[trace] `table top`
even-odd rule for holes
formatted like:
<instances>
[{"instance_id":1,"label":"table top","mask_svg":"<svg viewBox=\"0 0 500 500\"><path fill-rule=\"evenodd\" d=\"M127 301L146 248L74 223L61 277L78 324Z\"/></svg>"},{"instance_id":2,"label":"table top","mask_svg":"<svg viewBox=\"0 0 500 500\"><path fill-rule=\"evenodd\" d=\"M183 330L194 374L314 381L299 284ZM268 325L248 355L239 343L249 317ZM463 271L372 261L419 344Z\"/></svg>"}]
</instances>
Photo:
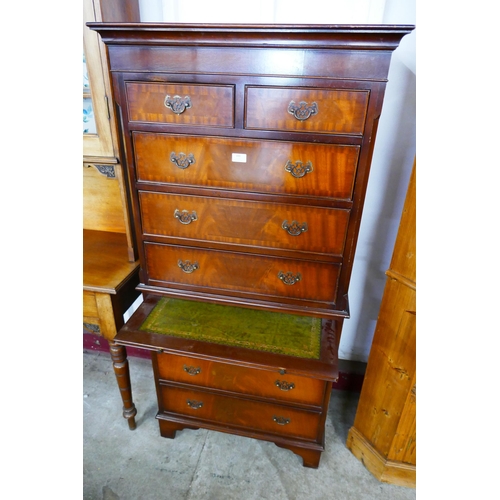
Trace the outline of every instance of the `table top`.
<instances>
[{"instance_id":1,"label":"table top","mask_svg":"<svg viewBox=\"0 0 500 500\"><path fill-rule=\"evenodd\" d=\"M84 230L83 237L83 289L89 291L116 294L122 283L126 282L130 275L138 271L139 265L139 261L129 263L128 256L126 235L123 233L117 233L102 231Z\"/></svg>"}]
</instances>

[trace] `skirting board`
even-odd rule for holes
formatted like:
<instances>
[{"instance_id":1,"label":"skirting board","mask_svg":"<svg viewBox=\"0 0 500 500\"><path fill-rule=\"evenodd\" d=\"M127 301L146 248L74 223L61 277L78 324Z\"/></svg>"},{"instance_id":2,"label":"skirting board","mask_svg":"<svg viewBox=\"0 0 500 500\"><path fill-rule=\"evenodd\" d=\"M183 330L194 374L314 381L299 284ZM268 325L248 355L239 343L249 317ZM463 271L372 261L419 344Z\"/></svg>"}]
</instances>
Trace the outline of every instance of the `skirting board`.
<instances>
[{"instance_id":1,"label":"skirting board","mask_svg":"<svg viewBox=\"0 0 500 500\"><path fill-rule=\"evenodd\" d=\"M366 363L339 359L339 378L337 382L334 382L332 388L338 390L344 390L360 393L366 368ZM109 352L109 342L101 336L84 331L83 334L83 347L84 351L90 351ZM150 351L131 347L127 347L127 357L137 357L150 359Z\"/></svg>"},{"instance_id":2,"label":"skirting board","mask_svg":"<svg viewBox=\"0 0 500 500\"><path fill-rule=\"evenodd\" d=\"M416 467L415 465L392 461L385 458L370 444L368 440L353 427L349 430L346 446L353 454L379 481L405 487L416 488Z\"/></svg>"}]
</instances>

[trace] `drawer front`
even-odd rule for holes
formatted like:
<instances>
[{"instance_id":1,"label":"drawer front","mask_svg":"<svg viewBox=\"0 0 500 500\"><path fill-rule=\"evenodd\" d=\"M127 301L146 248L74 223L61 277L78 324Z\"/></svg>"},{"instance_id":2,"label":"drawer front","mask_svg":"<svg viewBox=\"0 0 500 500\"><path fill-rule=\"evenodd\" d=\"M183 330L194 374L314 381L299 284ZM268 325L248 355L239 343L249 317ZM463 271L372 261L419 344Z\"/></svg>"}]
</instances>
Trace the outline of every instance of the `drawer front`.
<instances>
[{"instance_id":1,"label":"drawer front","mask_svg":"<svg viewBox=\"0 0 500 500\"><path fill-rule=\"evenodd\" d=\"M315 262L275 258L258 255L198 249L194 248L146 243L145 245L147 271L149 276L150 284L180 288L184 285L203 288L208 293L229 294L236 292L265 295L271 297L284 297L329 302L335 302L340 265Z\"/></svg>"},{"instance_id":2,"label":"drawer front","mask_svg":"<svg viewBox=\"0 0 500 500\"><path fill-rule=\"evenodd\" d=\"M246 116L246 128L251 129L284 130L317 133L348 134L357 135L363 135L369 97L369 91L317 89L247 87Z\"/></svg>"},{"instance_id":3,"label":"drawer front","mask_svg":"<svg viewBox=\"0 0 500 500\"><path fill-rule=\"evenodd\" d=\"M279 405L236 398L176 387L161 385L160 390L160 407L162 411L188 416L211 422L287 436L292 436L312 440L317 438L320 421L320 414Z\"/></svg>"},{"instance_id":4,"label":"drawer front","mask_svg":"<svg viewBox=\"0 0 500 500\"><path fill-rule=\"evenodd\" d=\"M345 199L352 199L354 179L360 146L326 145L270 141L259 141L163 135L159 134L133 133L137 177L139 181L192 185L268 193L279 193Z\"/></svg>"},{"instance_id":5,"label":"drawer front","mask_svg":"<svg viewBox=\"0 0 500 500\"><path fill-rule=\"evenodd\" d=\"M343 252L349 216L348 210L235 200L193 196L186 196L147 192L143 191L139 193L144 234L244 245L306 251L338 255Z\"/></svg>"},{"instance_id":6,"label":"drawer front","mask_svg":"<svg viewBox=\"0 0 500 500\"><path fill-rule=\"evenodd\" d=\"M158 369L160 378L177 382L187 383L199 386L269 398L291 402L321 406L323 401L326 383L324 381L292 374L280 375L278 371L274 372L270 371L250 368L212 361L164 353L157 356Z\"/></svg>"},{"instance_id":7,"label":"drawer front","mask_svg":"<svg viewBox=\"0 0 500 500\"><path fill-rule=\"evenodd\" d=\"M146 83L126 83L126 90L129 120L140 122L157 122L181 125L220 127L233 127L234 121L234 95L233 86L197 85Z\"/></svg>"}]
</instances>

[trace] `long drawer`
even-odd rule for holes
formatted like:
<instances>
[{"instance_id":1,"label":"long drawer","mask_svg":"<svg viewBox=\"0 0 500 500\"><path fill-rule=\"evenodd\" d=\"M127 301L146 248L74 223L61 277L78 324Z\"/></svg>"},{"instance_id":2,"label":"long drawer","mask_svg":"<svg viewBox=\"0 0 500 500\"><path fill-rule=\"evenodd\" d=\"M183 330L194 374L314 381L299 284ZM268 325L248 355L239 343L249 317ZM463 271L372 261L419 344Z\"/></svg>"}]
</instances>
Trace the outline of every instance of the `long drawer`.
<instances>
[{"instance_id":1,"label":"long drawer","mask_svg":"<svg viewBox=\"0 0 500 500\"><path fill-rule=\"evenodd\" d=\"M273 371L255 369L237 365L165 353L157 355L158 370L160 379L192 384L199 386L269 398L290 402L321 406L324 399L326 382L321 380L292 374L280 375L277 369Z\"/></svg>"},{"instance_id":2,"label":"long drawer","mask_svg":"<svg viewBox=\"0 0 500 500\"><path fill-rule=\"evenodd\" d=\"M128 82L126 86L127 101L129 120L133 122L156 122L183 125L221 127L234 127L234 90L232 85L169 84L157 83L144 83Z\"/></svg>"},{"instance_id":3,"label":"long drawer","mask_svg":"<svg viewBox=\"0 0 500 500\"><path fill-rule=\"evenodd\" d=\"M255 192L278 193L345 199L352 199L354 179L359 153L359 146L345 145L325 145L308 143L209 138L134 132L133 137L137 179L144 182L167 183L202 186Z\"/></svg>"},{"instance_id":4,"label":"long drawer","mask_svg":"<svg viewBox=\"0 0 500 500\"><path fill-rule=\"evenodd\" d=\"M232 244L323 253L340 256L343 251L350 211L342 209L318 208L299 205L268 203L196 196L188 196L142 191L139 194L143 230L144 234Z\"/></svg>"},{"instance_id":5,"label":"long drawer","mask_svg":"<svg viewBox=\"0 0 500 500\"><path fill-rule=\"evenodd\" d=\"M160 384L159 401L161 412L170 412L211 422L287 436L292 436L313 441L317 439L319 425L321 417L320 413L310 412L281 405L243 399L200 391L189 388L169 386Z\"/></svg>"},{"instance_id":6,"label":"long drawer","mask_svg":"<svg viewBox=\"0 0 500 500\"><path fill-rule=\"evenodd\" d=\"M238 253L150 243L144 243L147 271L150 285L182 288L184 284L192 288L200 288L207 293L220 293L241 292L267 296L271 301L273 297L302 299L334 303L336 299L340 264L335 264L269 257L260 255Z\"/></svg>"},{"instance_id":7,"label":"long drawer","mask_svg":"<svg viewBox=\"0 0 500 500\"><path fill-rule=\"evenodd\" d=\"M327 133L357 135L363 135L369 97L369 91L322 89L314 89L259 87L248 87L246 98L246 129L256 129L297 131L312 133Z\"/></svg>"}]
</instances>

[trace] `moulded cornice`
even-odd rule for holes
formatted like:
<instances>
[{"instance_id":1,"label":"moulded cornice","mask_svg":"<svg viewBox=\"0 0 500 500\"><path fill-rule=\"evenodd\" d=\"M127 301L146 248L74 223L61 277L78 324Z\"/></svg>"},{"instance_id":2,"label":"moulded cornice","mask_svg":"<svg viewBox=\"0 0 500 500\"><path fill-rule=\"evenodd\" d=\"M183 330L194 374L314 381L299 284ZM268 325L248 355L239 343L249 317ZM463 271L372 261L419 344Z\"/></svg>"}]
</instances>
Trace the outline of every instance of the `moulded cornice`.
<instances>
[{"instance_id":1,"label":"moulded cornice","mask_svg":"<svg viewBox=\"0 0 500 500\"><path fill-rule=\"evenodd\" d=\"M89 28L98 32L107 45L176 45L219 46L272 47L314 48L337 48L375 50L394 50L399 44L401 38L415 29L413 25L263 25L227 24L190 24L168 23L93 23L86 23Z\"/></svg>"}]
</instances>

